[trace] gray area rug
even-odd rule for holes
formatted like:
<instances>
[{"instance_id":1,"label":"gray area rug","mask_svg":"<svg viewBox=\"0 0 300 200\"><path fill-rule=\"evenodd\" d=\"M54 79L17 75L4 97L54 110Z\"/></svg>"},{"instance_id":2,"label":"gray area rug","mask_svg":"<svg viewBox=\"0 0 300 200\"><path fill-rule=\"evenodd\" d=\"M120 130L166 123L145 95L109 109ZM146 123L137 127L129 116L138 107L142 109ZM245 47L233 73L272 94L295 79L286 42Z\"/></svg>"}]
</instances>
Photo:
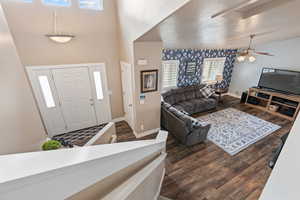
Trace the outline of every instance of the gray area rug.
<instances>
[{"instance_id":1,"label":"gray area rug","mask_svg":"<svg viewBox=\"0 0 300 200\"><path fill-rule=\"evenodd\" d=\"M223 110L207 115L198 118L198 120L203 122L210 123L212 126L208 134L208 139L218 146L231 155L235 155L246 148L277 130L282 127L266 121L244 112L238 110L233 108L229 108L224 110Z\"/></svg>"}]
</instances>

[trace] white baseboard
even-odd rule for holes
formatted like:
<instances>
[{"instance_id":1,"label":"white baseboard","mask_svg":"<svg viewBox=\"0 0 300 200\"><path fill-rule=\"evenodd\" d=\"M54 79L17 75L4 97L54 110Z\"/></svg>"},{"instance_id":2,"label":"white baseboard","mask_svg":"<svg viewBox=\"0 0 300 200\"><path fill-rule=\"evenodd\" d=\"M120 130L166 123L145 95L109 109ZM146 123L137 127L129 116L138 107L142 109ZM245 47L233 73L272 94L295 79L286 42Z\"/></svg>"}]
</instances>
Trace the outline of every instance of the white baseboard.
<instances>
[{"instance_id":1,"label":"white baseboard","mask_svg":"<svg viewBox=\"0 0 300 200\"><path fill-rule=\"evenodd\" d=\"M241 99L240 98L242 97L238 95L233 93L228 93L226 95L232 96L233 97Z\"/></svg>"},{"instance_id":2,"label":"white baseboard","mask_svg":"<svg viewBox=\"0 0 300 200\"><path fill-rule=\"evenodd\" d=\"M121 117L113 119L111 121L116 123L117 122L124 121L125 119L125 117Z\"/></svg>"},{"instance_id":3,"label":"white baseboard","mask_svg":"<svg viewBox=\"0 0 300 200\"><path fill-rule=\"evenodd\" d=\"M136 138L140 138L143 137L156 133L160 131L160 128L156 128L158 129L154 129L139 133L136 133L134 130L134 134Z\"/></svg>"}]
</instances>

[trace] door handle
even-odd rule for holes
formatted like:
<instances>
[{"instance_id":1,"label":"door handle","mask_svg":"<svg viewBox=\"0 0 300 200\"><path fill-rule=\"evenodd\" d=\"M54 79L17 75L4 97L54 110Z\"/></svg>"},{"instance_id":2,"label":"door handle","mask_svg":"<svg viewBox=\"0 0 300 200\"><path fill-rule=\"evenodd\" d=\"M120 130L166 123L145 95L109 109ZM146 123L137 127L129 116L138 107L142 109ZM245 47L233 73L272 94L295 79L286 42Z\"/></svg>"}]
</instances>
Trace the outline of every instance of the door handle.
<instances>
[{"instance_id":1,"label":"door handle","mask_svg":"<svg viewBox=\"0 0 300 200\"><path fill-rule=\"evenodd\" d=\"M127 106L131 107L134 105L130 104Z\"/></svg>"}]
</instances>

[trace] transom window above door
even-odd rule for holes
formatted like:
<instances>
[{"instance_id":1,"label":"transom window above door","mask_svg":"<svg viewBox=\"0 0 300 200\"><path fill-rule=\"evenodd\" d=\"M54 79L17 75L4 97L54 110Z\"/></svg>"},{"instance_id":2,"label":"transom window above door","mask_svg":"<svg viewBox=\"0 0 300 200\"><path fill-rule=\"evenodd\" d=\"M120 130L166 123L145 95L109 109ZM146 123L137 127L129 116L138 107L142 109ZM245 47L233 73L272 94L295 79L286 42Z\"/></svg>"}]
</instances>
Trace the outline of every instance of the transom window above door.
<instances>
[{"instance_id":1,"label":"transom window above door","mask_svg":"<svg viewBox=\"0 0 300 200\"><path fill-rule=\"evenodd\" d=\"M202 82L210 84L210 83L212 84L217 82L217 75L223 75L224 67L226 59L226 57L221 57L223 58L205 58L203 62L202 78Z\"/></svg>"},{"instance_id":2,"label":"transom window above door","mask_svg":"<svg viewBox=\"0 0 300 200\"><path fill-rule=\"evenodd\" d=\"M78 7L81 9L87 9L101 11L104 9L103 2L103 0L77 0L78 2ZM42 1L44 5L51 6L69 7L72 5L72 0L39 0ZM19 0L19 1L27 3L32 3L35 1L40 1L38 0Z\"/></svg>"},{"instance_id":3,"label":"transom window above door","mask_svg":"<svg viewBox=\"0 0 300 200\"><path fill-rule=\"evenodd\" d=\"M60 6L66 6L64 7L68 6L71 6L71 0L43 0L43 3L47 5Z\"/></svg>"},{"instance_id":4,"label":"transom window above door","mask_svg":"<svg viewBox=\"0 0 300 200\"><path fill-rule=\"evenodd\" d=\"M83 9L88 9L99 10L103 10L103 0L79 0L79 7Z\"/></svg>"}]
</instances>

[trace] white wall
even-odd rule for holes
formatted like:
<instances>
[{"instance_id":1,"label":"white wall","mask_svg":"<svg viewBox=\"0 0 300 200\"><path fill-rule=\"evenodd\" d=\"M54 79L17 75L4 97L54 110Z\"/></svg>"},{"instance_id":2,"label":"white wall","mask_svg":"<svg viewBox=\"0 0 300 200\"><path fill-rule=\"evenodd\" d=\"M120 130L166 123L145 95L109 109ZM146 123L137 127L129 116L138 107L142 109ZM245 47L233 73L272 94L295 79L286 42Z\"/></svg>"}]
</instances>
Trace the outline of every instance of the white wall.
<instances>
[{"instance_id":1,"label":"white wall","mask_svg":"<svg viewBox=\"0 0 300 200\"><path fill-rule=\"evenodd\" d=\"M191 0L153 0L149 1L145 0L116 0L118 8L118 15L120 30L119 29L120 49L120 54L121 60L126 62L132 65L134 70L133 83L134 99L133 106L135 122L135 127L133 127L135 133L140 134L144 131L151 131L160 127L159 121L160 117L160 99L159 92L147 93L146 96L146 103L142 105L139 104L140 86L140 71L148 69L160 69L161 61L162 42L135 42L138 38L160 22L190 1ZM147 66L137 66L137 59L145 58L149 61ZM140 129L142 124L144 126L144 130Z\"/></svg>"},{"instance_id":2,"label":"white wall","mask_svg":"<svg viewBox=\"0 0 300 200\"><path fill-rule=\"evenodd\" d=\"M293 70L300 71L300 61L299 57L300 47L300 37L292 39L274 42L268 44L257 46L255 47L257 51L263 51L271 53L275 55L271 57L267 56L257 56L257 61L252 64L246 62L241 64L236 62L234 69L231 83L229 92L239 95L244 91L253 86L257 86L260 76L263 67L271 67L276 68Z\"/></svg>"},{"instance_id":3,"label":"white wall","mask_svg":"<svg viewBox=\"0 0 300 200\"><path fill-rule=\"evenodd\" d=\"M300 116L299 114L296 120L288 138L270 177L266 185L260 198L260 200L295 200L300 199L299 183L300 177L300 162L299 155L300 147L299 143L300 139Z\"/></svg>"},{"instance_id":4,"label":"white wall","mask_svg":"<svg viewBox=\"0 0 300 200\"><path fill-rule=\"evenodd\" d=\"M12 32L21 61L24 66L33 65L50 65L69 64L92 63L100 63L105 62L109 88L112 92L111 99L112 118L122 117L124 114L123 109L121 87L121 79L119 59L119 43L116 5L114 0L104 0L104 11L97 11L78 8L78 0L72 0L72 7L45 6L41 0L36 0L31 3L25 3L20 0L16 1L6 0L3 3L3 8L5 12L9 26ZM64 44L58 44L49 40L45 35L53 32L53 11L57 10L58 22L58 32L71 33L77 36L70 43Z\"/></svg>"},{"instance_id":5,"label":"white wall","mask_svg":"<svg viewBox=\"0 0 300 200\"><path fill-rule=\"evenodd\" d=\"M135 112L137 117L135 121L135 131L138 135L144 131L154 130L160 128L160 109L161 104L160 87L159 85L160 81L158 81L158 90L155 92L144 93L145 97L145 101L144 104L140 104L139 99L141 92L141 71L146 70L153 70L158 69L158 78L160 79L162 48L162 42L135 42L134 46L135 64L136 62L135 69L134 78L136 82L135 91L134 104ZM137 63L139 59L146 59L149 63L145 66L138 65ZM142 125L145 128L142 131Z\"/></svg>"},{"instance_id":6,"label":"white wall","mask_svg":"<svg viewBox=\"0 0 300 200\"><path fill-rule=\"evenodd\" d=\"M39 150L42 142L47 138L44 130L42 124L28 81L26 77L24 69L21 63L12 37L1 5L0 6L0 92L1 96L0 105L0 155L5 154Z\"/></svg>"}]
</instances>

